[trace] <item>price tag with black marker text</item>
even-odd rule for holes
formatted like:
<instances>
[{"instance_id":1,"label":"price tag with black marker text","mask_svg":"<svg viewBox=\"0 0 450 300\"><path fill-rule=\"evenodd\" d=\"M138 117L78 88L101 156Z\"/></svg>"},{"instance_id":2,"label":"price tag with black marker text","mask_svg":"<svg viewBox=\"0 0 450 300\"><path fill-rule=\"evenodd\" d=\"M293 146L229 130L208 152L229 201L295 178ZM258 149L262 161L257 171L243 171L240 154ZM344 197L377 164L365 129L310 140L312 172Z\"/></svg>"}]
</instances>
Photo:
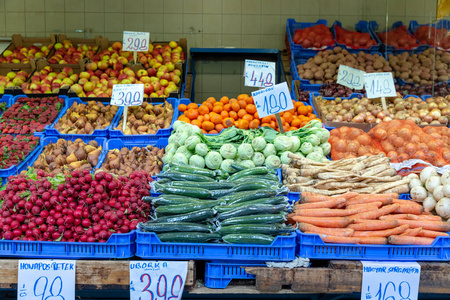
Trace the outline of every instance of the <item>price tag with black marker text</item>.
<instances>
[{"instance_id":1,"label":"price tag with black marker text","mask_svg":"<svg viewBox=\"0 0 450 300\"><path fill-rule=\"evenodd\" d=\"M276 66L275 62L271 62L251 60L245 60L244 74L245 80L245 86L258 87L270 87L274 85L275 79L275 70Z\"/></svg>"},{"instance_id":2,"label":"price tag with black marker text","mask_svg":"<svg viewBox=\"0 0 450 300\"><path fill-rule=\"evenodd\" d=\"M369 261L361 261L363 266L363 275L361 291L361 300L417 300L420 280L421 266L416 262L391 262Z\"/></svg>"},{"instance_id":3,"label":"price tag with black marker text","mask_svg":"<svg viewBox=\"0 0 450 300\"><path fill-rule=\"evenodd\" d=\"M130 51L141 52L148 51L149 47L150 39L150 33L148 32L142 32L124 31L123 34L123 50L126 51Z\"/></svg>"},{"instance_id":4,"label":"price tag with black marker text","mask_svg":"<svg viewBox=\"0 0 450 300\"><path fill-rule=\"evenodd\" d=\"M276 114L285 111L290 110L294 108L286 81L268 88L252 92L252 94L257 110L259 117L262 118L266 116Z\"/></svg>"},{"instance_id":5,"label":"price tag with black marker text","mask_svg":"<svg viewBox=\"0 0 450 300\"><path fill-rule=\"evenodd\" d=\"M372 98L389 97L393 97L397 96L395 85L393 79L392 73L388 72L383 72L379 73L368 73L364 74L364 81L367 98L372 99Z\"/></svg>"},{"instance_id":6,"label":"price tag with black marker text","mask_svg":"<svg viewBox=\"0 0 450 300\"><path fill-rule=\"evenodd\" d=\"M365 72L360 70L349 67L341 64L339 67L339 70L337 79L337 83L352 89L360 90L364 88L364 76Z\"/></svg>"},{"instance_id":7,"label":"price tag with black marker text","mask_svg":"<svg viewBox=\"0 0 450 300\"><path fill-rule=\"evenodd\" d=\"M111 105L122 106L136 106L141 105L143 101L144 89L144 84L118 84L113 86L113 88L111 101Z\"/></svg>"},{"instance_id":8,"label":"price tag with black marker text","mask_svg":"<svg viewBox=\"0 0 450 300\"><path fill-rule=\"evenodd\" d=\"M19 260L18 265L17 299L22 300L57 300L75 300L75 286L76 264L76 260Z\"/></svg>"},{"instance_id":9,"label":"price tag with black marker text","mask_svg":"<svg viewBox=\"0 0 450 300\"><path fill-rule=\"evenodd\" d=\"M142 300L146 299L159 300L177 300L181 299L183 292L188 269L188 261L130 261L130 300Z\"/></svg>"}]
</instances>

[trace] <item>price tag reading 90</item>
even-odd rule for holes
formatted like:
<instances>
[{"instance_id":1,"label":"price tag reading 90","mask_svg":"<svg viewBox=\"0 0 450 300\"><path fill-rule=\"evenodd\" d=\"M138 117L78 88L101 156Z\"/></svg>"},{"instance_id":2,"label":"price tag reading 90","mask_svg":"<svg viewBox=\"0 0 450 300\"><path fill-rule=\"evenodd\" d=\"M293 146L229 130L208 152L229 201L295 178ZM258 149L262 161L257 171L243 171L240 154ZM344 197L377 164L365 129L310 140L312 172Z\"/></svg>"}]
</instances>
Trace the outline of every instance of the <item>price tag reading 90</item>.
<instances>
[{"instance_id":1,"label":"price tag reading 90","mask_svg":"<svg viewBox=\"0 0 450 300\"><path fill-rule=\"evenodd\" d=\"M126 51L134 51L139 52L148 51L149 47L150 38L150 34L147 32L140 32L124 31L123 34L123 49Z\"/></svg>"},{"instance_id":2,"label":"price tag reading 90","mask_svg":"<svg viewBox=\"0 0 450 300\"><path fill-rule=\"evenodd\" d=\"M287 84L284 82L265 89L252 92L253 99L254 99L258 114L260 118L270 115L293 109L294 108Z\"/></svg>"},{"instance_id":3,"label":"price tag reading 90","mask_svg":"<svg viewBox=\"0 0 450 300\"><path fill-rule=\"evenodd\" d=\"M141 105L143 101L144 89L144 84L119 84L117 85L113 85L113 89L111 101L111 105L122 106L136 106Z\"/></svg>"},{"instance_id":4,"label":"price tag reading 90","mask_svg":"<svg viewBox=\"0 0 450 300\"><path fill-rule=\"evenodd\" d=\"M251 60L245 60L244 76L245 78L245 86L260 87L270 87L274 85L275 79L275 66L276 66L274 62L259 61Z\"/></svg>"}]
</instances>

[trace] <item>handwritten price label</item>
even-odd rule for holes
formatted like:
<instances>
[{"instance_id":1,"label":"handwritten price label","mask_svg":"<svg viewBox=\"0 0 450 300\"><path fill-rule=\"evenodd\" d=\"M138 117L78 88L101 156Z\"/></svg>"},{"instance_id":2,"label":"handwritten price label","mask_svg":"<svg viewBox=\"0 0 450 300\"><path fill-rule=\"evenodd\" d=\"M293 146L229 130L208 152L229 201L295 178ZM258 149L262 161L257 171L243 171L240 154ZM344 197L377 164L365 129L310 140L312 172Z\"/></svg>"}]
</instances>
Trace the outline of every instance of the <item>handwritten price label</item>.
<instances>
[{"instance_id":1,"label":"handwritten price label","mask_svg":"<svg viewBox=\"0 0 450 300\"><path fill-rule=\"evenodd\" d=\"M140 32L124 31L123 34L123 49L126 51L136 51L141 52L148 51L149 47L150 37L150 33L148 32Z\"/></svg>"},{"instance_id":2,"label":"handwritten price label","mask_svg":"<svg viewBox=\"0 0 450 300\"><path fill-rule=\"evenodd\" d=\"M294 108L287 84L284 82L265 89L252 92L253 99L254 99L258 114L260 118L278 113L289 110Z\"/></svg>"},{"instance_id":3,"label":"handwritten price label","mask_svg":"<svg viewBox=\"0 0 450 300\"><path fill-rule=\"evenodd\" d=\"M52 260L19 260L18 265L18 274L17 299L22 300L75 300L75 279L76 261Z\"/></svg>"},{"instance_id":4,"label":"handwritten price label","mask_svg":"<svg viewBox=\"0 0 450 300\"><path fill-rule=\"evenodd\" d=\"M418 299L418 292L420 280L420 276L421 266L416 262L386 262L362 261L363 267L363 276L361 292L361 300L414 300Z\"/></svg>"},{"instance_id":5,"label":"handwritten price label","mask_svg":"<svg viewBox=\"0 0 450 300\"><path fill-rule=\"evenodd\" d=\"M178 261L130 261L130 300L177 300L181 298L184 288L188 267L188 262Z\"/></svg>"},{"instance_id":6,"label":"handwritten price label","mask_svg":"<svg viewBox=\"0 0 450 300\"><path fill-rule=\"evenodd\" d=\"M395 97L397 95L392 75L392 73L388 72L384 72L382 73L368 73L364 74L364 78L365 88L367 94L367 98L391 97Z\"/></svg>"},{"instance_id":7,"label":"handwritten price label","mask_svg":"<svg viewBox=\"0 0 450 300\"><path fill-rule=\"evenodd\" d=\"M344 65L340 65L337 79L337 83L345 86L349 88L354 89L360 90L363 89L364 85L364 76L365 72Z\"/></svg>"},{"instance_id":8,"label":"handwritten price label","mask_svg":"<svg viewBox=\"0 0 450 300\"><path fill-rule=\"evenodd\" d=\"M144 89L144 84L119 84L117 85L113 85L113 89L111 101L111 105L122 106L136 106L141 105L143 101Z\"/></svg>"},{"instance_id":9,"label":"handwritten price label","mask_svg":"<svg viewBox=\"0 0 450 300\"><path fill-rule=\"evenodd\" d=\"M270 87L274 85L275 79L275 68L276 66L274 62L259 61L251 60L245 60L244 76L245 78L245 86L260 87Z\"/></svg>"}]
</instances>

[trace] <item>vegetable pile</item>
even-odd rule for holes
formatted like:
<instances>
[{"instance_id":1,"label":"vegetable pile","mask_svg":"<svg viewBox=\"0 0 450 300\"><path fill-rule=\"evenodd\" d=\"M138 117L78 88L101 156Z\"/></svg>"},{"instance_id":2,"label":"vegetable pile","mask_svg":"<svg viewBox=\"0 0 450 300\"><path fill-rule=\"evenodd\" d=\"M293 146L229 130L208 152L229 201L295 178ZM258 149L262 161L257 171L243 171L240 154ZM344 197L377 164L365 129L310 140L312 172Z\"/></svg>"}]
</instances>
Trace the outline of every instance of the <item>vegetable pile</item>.
<instances>
[{"instance_id":1,"label":"vegetable pile","mask_svg":"<svg viewBox=\"0 0 450 300\"><path fill-rule=\"evenodd\" d=\"M120 175L130 175L134 170L144 171L148 174L153 175L160 173L163 165L162 160L164 153L164 148L160 148L149 145L145 147L133 147L131 150L127 148L109 150L107 154L104 162L101 167L102 171Z\"/></svg>"},{"instance_id":2,"label":"vegetable pile","mask_svg":"<svg viewBox=\"0 0 450 300\"><path fill-rule=\"evenodd\" d=\"M388 61L378 54L369 54L361 51L358 54L350 53L346 50L339 47L334 47L336 48L323 51L319 51L317 55L308 59L308 61L304 64L297 66L297 70L300 77L302 79L310 80L311 83L320 84L327 82L336 82L338 74L339 67L341 64L370 73L377 72L391 72L392 70Z\"/></svg>"},{"instance_id":3,"label":"vegetable pile","mask_svg":"<svg viewBox=\"0 0 450 300\"><path fill-rule=\"evenodd\" d=\"M444 160L445 160L447 164L450 164L450 128L446 127L445 127L428 126L423 128L423 131L428 134L435 139L442 151L442 156Z\"/></svg>"},{"instance_id":4,"label":"vegetable pile","mask_svg":"<svg viewBox=\"0 0 450 300\"><path fill-rule=\"evenodd\" d=\"M371 38L370 33L366 33L351 31L345 29L340 26L335 25L336 37L336 41L340 44L344 44L348 47L355 49L368 49L373 46L377 46L377 42Z\"/></svg>"},{"instance_id":5,"label":"vegetable pile","mask_svg":"<svg viewBox=\"0 0 450 300\"><path fill-rule=\"evenodd\" d=\"M383 153L382 148L376 143L372 139L369 135L362 130L357 128L342 127L331 130L329 142L332 148L331 151L331 160L349 159L354 158L361 156L365 156L376 155Z\"/></svg>"},{"instance_id":6,"label":"vegetable pile","mask_svg":"<svg viewBox=\"0 0 450 300\"><path fill-rule=\"evenodd\" d=\"M255 130L243 130L233 127L225 129L219 136L204 136L198 127L177 120L174 124L174 130L169 138L169 143L165 150L163 161L166 164L173 162L214 170L221 170L227 173L236 172L231 166L235 162L250 168L263 165L273 169L278 169L282 163L288 163L288 154L293 153L318 161L328 160L325 156L329 154L331 147L328 141L330 135L328 130L322 128L319 121L314 120L300 129L281 134L274 130L266 127Z\"/></svg>"},{"instance_id":7,"label":"vegetable pile","mask_svg":"<svg viewBox=\"0 0 450 300\"><path fill-rule=\"evenodd\" d=\"M88 101L87 104L74 102L72 106L66 111L65 115L58 120L54 127L56 129L62 134L92 134L97 129L104 129L110 125L115 115L118 110L118 106L106 105L106 107L103 103L95 101Z\"/></svg>"},{"instance_id":8,"label":"vegetable pile","mask_svg":"<svg viewBox=\"0 0 450 300\"><path fill-rule=\"evenodd\" d=\"M14 165L19 165L27 157L29 153L33 151L35 147L39 145L39 138L32 136L22 136L18 135L14 137L11 135L6 135L2 134L0 137L0 152L1 162L0 169L7 169Z\"/></svg>"},{"instance_id":9,"label":"vegetable pile","mask_svg":"<svg viewBox=\"0 0 450 300\"><path fill-rule=\"evenodd\" d=\"M292 39L295 44L300 45L304 48L320 48L334 45L335 41L332 34L330 30L327 26L322 24L319 24L314 26L303 29L296 29L294 35Z\"/></svg>"},{"instance_id":10,"label":"vegetable pile","mask_svg":"<svg viewBox=\"0 0 450 300\"><path fill-rule=\"evenodd\" d=\"M439 216L445 219L450 219L450 172L446 172L440 176L434 167L425 167L420 173L420 177L416 174L412 173L406 177L411 179L409 185L411 189L411 196L412 200L421 203L426 211L431 211L435 210Z\"/></svg>"},{"instance_id":11,"label":"vegetable pile","mask_svg":"<svg viewBox=\"0 0 450 300\"><path fill-rule=\"evenodd\" d=\"M64 99L56 97L34 98L28 98L24 97L17 99L16 104L14 104L4 112L0 118L0 130L2 133L15 134L27 134L35 132L40 132L45 130L45 126L53 123L64 105Z\"/></svg>"},{"instance_id":12,"label":"vegetable pile","mask_svg":"<svg viewBox=\"0 0 450 300\"><path fill-rule=\"evenodd\" d=\"M435 27L429 25L425 25L417 28L416 32L414 34L415 38L422 44L426 44L432 47L439 47L445 49L450 49L450 40L448 36L448 30L444 28L440 29L436 29Z\"/></svg>"},{"instance_id":13,"label":"vegetable pile","mask_svg":"<svg viewBox=\"0 0 450 300\"><path fill-rule=\"evenodd\" d=\"M444 82L440 83L436 82L433 84L427 84L416 86L413 84L407 84L401 87L403 94L408 95L415 95L419 96L428 95L432 95L435 97L447 97L450 93L450 88L448 84L448 82Z\"/></svg>"},{"instance_id":14,"label":"vegetable pile","mask_svg":"<svg viewBox=\"0 0 450 300\"><path fill-rule=\"evenodd\" d=\"M301 192L302 194L306 192L316 193L329 196L343 194L349 192L353 192L363 194L396 193L400 194L409 192L409 179L401 177L389 164L389 159L382 154L370 156L364 156L357 158L344 159L337 161L332 161L318 162L293 154L287 155L291 159L288 165L282 165L283 179L283 183L293 192Z\"/></svg>"},{"instance_id":15,"label":"vegetable pile","mask_svg":"<svg viewBox=\"0 0 450 300\"><path fill-rule=\"evenodd\" d=\"M0 212L0 238L7 240L86 242L106 242L113 233L127 233L136 228L137 223L145 220L149 205L143 202L141 198L149 195L151 177L143 172L134 172L129 177L120 176L116 177L110 174L99 172L93 175L86 169L82 171L76 170L67 175L58 174L50 176L40 169L35 172L31 168L26 174L22 174L11 179L0 193L0 198L3 202Z\"/></svg>"},{"instance_id":16,"label":"vegetable pile","mask_svg":"<svg viewBox=\"0 0 450 300\"><path fill-rule=\"evenodd\" d=\"M381 42L386 45L392 46L396 49L405 49L409 50L418 47L419 45L415 37L408 33L405 24L394 29L384 32L376 33Z\"/></svg>"},{"instance_id":17,"label":"vegetable pile","mask_svg":"<svg viewBox=\"0 0 450 300\"><path fill-rule=\"evenodd\" d=\"M86 144L82 139L77 139L73 142L62 139L58 139L57 143L51 143L43 147L42 152L34 163L33 168L42 170L47 173L56 175L61 173L68 174L75 170L86 170L90 171L97 166L100 155L102 151L102 147L98 145L97 141L93 140L90 141Z\"/></svg>"},{"instance_id":18,"label":"vegetable pile","mask_svg":"<svg viewBox=\"0 0 450 300\"><path fill-rule=\"evenodd\" d=\"M450 223L442 221L439 216L435 216L424 210L422 206L412 201L398 199L398 194L393 193L387 194L379 194L363 195L355 193L348 193L338 196L330 197L312 193L302 193L300 202L294 206L294 212L289 215L291 222L298 222L298 228L305 233L319 234L325 243L357 244L383 244L406 245L430 245L438 236L449 236L446 232L450 230Z\"/></svg>"},{"instance_id":19,"label":"vegetable pile","mask_svg":"<svg viewBox=\"0 0 450 300\"><path fill-rule=\"evenodd\" d=\"M249 169L242 169L234 165L240 171L221 181L217 181L219 172L183 165L172 165L164 172L157 176L163 179L152 183L154 190L163 194L155 198L147 197L143 199L150 202L155 206L152 219L145 223L139 223L138 227L144 231L156 233L162 242L170 242L199 243L211 241L222 241L226 243L241 244L271 244L277 235L293 232L293 227L283 225L287 203L287 198L282 196L288 192L279 182L273 171L264 167L260 167Z\"/></svg>"},{"instance_id":20,"label":"vegetable pile","mask_svg":"<svg viewBox=\"0 0 450 300\"><path fill-rule=\"evenodd\" d=\"M158 130L170 127L174 112L173 106L167 101L163 104L154 105L145 101L139 106L133 106L129 107L126 127L123 133L126 135L149 134L156 134ZM123 131L123 117L122 117L117 127L113 129Z\"/></svg>"}]
</instances>

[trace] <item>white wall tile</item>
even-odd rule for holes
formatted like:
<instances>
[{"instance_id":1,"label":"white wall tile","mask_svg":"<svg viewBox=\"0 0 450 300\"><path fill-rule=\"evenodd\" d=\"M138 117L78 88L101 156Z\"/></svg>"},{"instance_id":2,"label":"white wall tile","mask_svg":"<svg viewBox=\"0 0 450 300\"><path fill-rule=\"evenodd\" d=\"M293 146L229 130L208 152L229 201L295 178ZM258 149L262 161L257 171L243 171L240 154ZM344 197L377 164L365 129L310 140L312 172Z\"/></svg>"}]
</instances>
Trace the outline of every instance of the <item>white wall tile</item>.
<instances>
[{"instance_id":1,"label":"white wall tile","mask_svg":"<svg viewBox=\"0 0 450 300\"><path fill-rule=\"evenodd\" d=\"M83 1L65 0L65 11L68 12L84 12L84 10L85 2Z\"/></svg>"},{"instance_id":2,"label":"white wall tile","mask_svg":"<svg viewBox=\"0 0 450 300\"><path fill-rule=\"evenodd\" d=\"M279 0L262 0L261 7L261 14L274 15L279 15L281 11L281 7L280 2Z\"/></svg>"},{"instance_id":3,"label":"white wall tile","mask_svg":"<svg viewBox=\"0 0 450 300\"><path fill-rule=\"evenodd\" d=\"M144 4L144 0L126 0L124 3L124 12L127 13L142 13L143 11Z\"/></svg>"},{"instance_id":4,"label":"white wall tile","mask_svg":"<svg viewBox=\"0 0 450 300\"><path fill-rule=\"evenodd\" d=\"M222 46L225 47L235 47L237 48L242 47L242 43L241 40L242 36L239 34L223 34L222 37Z\"/></svg>"},{"instance_id":5,"label":"white wall tile","mask_svg":"<svg viewBox=\"0 0 450 300\"><path fill-rule=\"evenodd\" d=\"M425 10L425 1L423 0L408 0L408 2L405 9L405 13L406 17L415 17L423 15Z\"/></svg>"},{"instance_id":6,"label":"white wall tile","mask_svg":"<svg viewBox=\"0 0 450 300\"><path fill-rule=\"evenodd\" d=\"M66 13L65 16L65 29L66 33L70 34L74 33L78 30L84 30L84 13Z\"/></svg>"},{"instance_id":7,"label":"white wall tile","mask_svg":"<svg viewBox=\"0 0 450 300\"><path fill-rule=\"evenodd\" d=\"M6 21L5 14L4 12L0 12L0 30L1 32L5 32L6 30Z\"/></svg>"},{"instance_id":8,"label":"white wall tile","mask_svg":"<svg viewBox=\"0 0 450 300\"><path fill-rule=\"evenodd\" d=\"M5 21L6 19L6 31L12 31L16 30L21 32L25 31L25 13L15 12L8 12L7 11Z\"/></svg>"},{"instance_id":9,"label":"white wall tile","mask_svg":"<svg viewBox=\"0 0 450 300\"><path fill-rule=\"evenodd\" d=\"M25 24L26 30L27 32L31 31L36 32L45 32L46 28L45 27L45 13L41 12L36 12L38 13L27 13L25 14L26 20Z\"/></svg>"},{"instance_id":10,"label":"white wall tile","mask_svg":"<svg viewBox=\"0 0 450 300\"><path fill-rule=\"evenodd\" d=\"M203 3L203 13L206 14L221 14L222 12L222 0L204 0Z\"/></svg>"},{"instance_id":11,"label":"white wall tile","mask_svg":"<svg viewBox=\"0 0 450 300\"><path fill-rule=\"evenodd\" d=\"M281 34L282 30L282 28L285 28L285 24L281 27L280 24L281 19L279 15L268 15L266 16L261 16L261 34ZM286 22L285 18L284 20L283 18L284 22Z\"/></svg>"},{"instance_id":12,"label":"white wall tile","mask_svg":"<svg viewBox=\"0 0 450 300\"><path fill-rule=\"evenodd\" d=\"M46 36L45 30L44 32L37 31L39 32L32 31L28 31L27 29L26 33L26 37L42 37Z\"/></svg>"},{"instance_id":13,"label":"white wall tile","mask_svg":"<svg viewBox=\"0 0 450 300\"><path fill-rule=\"evenodd\" d=\"M25 1L23 0L5 0L5 11L8 12L23 12L25 9Z\"/></svg>"},{"instance_id":14,"label":"white wall tile","mask_svg":"<svg viewBox=\"0 0 450 300\"><path fill-rule=\"evenodd\" d=\"M390 0L387 2L388 8L388 14L391 15L404 15L405 13L406 0Z\"/></svg>"},{"instance_id":15,"label":"white wall tile","mask_svg":"<svg viewBox=\"0 0 450 300\"><path fill-rule=\"evenodd\" d=\"M218 34L222 33L222 15L203 14L202 20L203 26L203 33L210 34L208 33L213 33Z\"/></svg>"},{"instance_id":16,"label":"white wall tile","mask_svg":"<svg viewBox=\"0 0 450 300\"><path fill-rule=\"evenodd\" d=\"M127 31L139 31L139 32L143 31L144 25L144 14L142 13L125 13L124 16L124 29Z\"/></svg>"},{"instance_id":17,"label":"white wall tile","mask_svg":"<svg viewBox=\"0 0 450 300\"><path fill-rule=\"evenodd\" d=\"M281 14L288 14L293 13L298 14L300 11L300 1L298 0L281 0Z\"/></svg>"},{"instance_id":18,"label":"white wall tile","mask_svg":"<svg viewBox=\"0 0 450 300\"><path fill-rule=\"evenodd\" d=\"M162 32L151 32L150 35L150 39L153 41L163 41L164 39L164 33Z\"/></svg>"},{"instance_id":19,"label":"white wall tile","mask_svg":"<svg viewBox=\"0 0 450 300\"><path fill-rule=\"evenodd\" d=\"M242 1L240 0L222 0L222 13L225 14L241 14L242 10Z\"/></svg>"},{"instance_id":20,"label":"white wall tile","mask_svg":"<svg viewBox=\"0 0 450 300\"><path fill-rule=\"evenodd\" d=\"M260 48L261 42L261 37L259 34L251 35L247 34L243 34L242 37L242 47L247 48Z\"/></svg>"},{"instance_id":21,"label":"white wall tile","mask_svg":"<svg viewBox=\"0 0 450 300\"><path fill-rule=\"evenodd\" d=\"M424 11L426 16L431 15L435 20L437 13L437 0L425 0L425 11Z\"/></svg>"},{"instance_id":22,"label":"white wall tile","mask_svg":"<svg viewBox=\"0 0 450 300\"><path fill-rule=\"evenodd\" d=\"M283 42L280 43L280 35L261 35L261 48L280 49L286 48L285 47Z\"/></svg>"},{"instance_id":23,"label":"white wall tile","mask_svg":"<svg viewBox=\"0 0 450 300\"><path fill-rule=\"evenodd\" d=\"M354 26L360 19L361 21L361 16L340 16L339 19L342 22L343 26L345 29L354 31L355 30L355 26ZM333 22L334 24L334 21Z\"/></svg>"},{"instance_id":24,"label":"white wall tile","mask_svg":"<svg viewBox=\"0 0 450 300\"><path fill-rule=\"evenodd\" d=\"M164 12L165 14L170 13L168 14L178 13L182 13L183 11L183 1L181 0L165 0L163 1L164 5Z\"/></svg>"},{"instance_id":25,"label":"white wall tile","mask_svg":"<svg viewBox=\"0 0 450 300\"><path fill-rule=\"evenodd\" d=\"M25 0L25 11L28 12L44 12L45 10L45 0Z\"/></svg>"},{"instance_id":26,"label":"white wall tile","mask_svg":"<svg viewBox=\"0 0 450 300\"><path fill-rule=\"evenodd\" d=\"M124 0L107 0L104 2L105 12L123 13L124 9Z\"/></svg>"},{"instance_id":27,"label":"white wall tile","mask_svg":"<svg viewBox=\"0 0 450 300\"><path fill-rule=\"evenodd\" d=\"M180 34L182 31L183 19L183 15L181 14L169 14L165 13L164 16L164 33L176 33Z\"/></svg>"},{"instance_id":28,"label":"white wall tile","mask_svg":"<svg viewBox=\"0 0 450 300\"><path fill-rule=\"evenodd\" d=\"M65 4L64 1L58 0L45 0L45 11L48 12L63 12Z\"/></svg>"},{"instance_id":29,"label":"white wall tile","mask_svg":"<svg viewBox=\"0 0 450 300\"><path fill-rule=\"evenodd\" d=\"M51 13L47 12L45 14L45 18L46 32L49 33L64 33L65 31L65 22L64 13L56 12L57 13L49 12Z\"/></svg>"},{"instance_id":30,"label":"white wall tile","mask_svg":"<svg viewBox=\"0 0 450 300\"><path fill-rule=\"evenodd\" d=\"M204 76L203 79L203 92L216 92L221 91L221 74L209 74L208 76Z\"/></svg>"},{"instance_id":31,"label":"white wall tile","mask_svg":"<svg viewBox=\"0 0 450 300\"><path fill-rule=\"evenodd\" d=\"M206 48L211 48L222 47L222 36L218 34L205 34L205 32L202 36L203 42L203 47Z\"/></svg>"},{"instance_id":32,"label":"white wall tile","mask_svg":"<svg viewBox=\"0 0 450 300\"><path fill-rule=\"evenodd\" d=\"M259 15L242 15L242 34L260 34L261 30L261 16Z\"/></svg>"},{"instance_id":33,"label":"white wall tile","mask_svg":"<svg viewBox=\"0 0 450 300\"><path fill-rule=\"evenodd\" d=\"M94 32L104 32L105 30L105 24L104 13L85 13L85 28L92 28Z\"/></svg>"},{"instance_id":34,"label":"white wall tile","mask_svg":"<svg viewBox=\"0 0 450 300\"><path fill-rule=\"evenodd\" d=\"M202 13L203 11L203 0L183 0L183 13ZM205 0L208 2L209 2L209 0Z\"/></svg>"},{"instance_id":35,"label":"white wall tile","mask_svg":"<svg viewBox=\"0 0 450 300\"><path fill-rule=\"evenodd\" d=\"M222 33L225 34L241 34L241 15L223 15L222 24Z\"/></svg>"},{"instance_id":36,"label":"white wall tile","mask_svg":"<svg viewBox=\"0 0 450 300\"><path fill-rule=\"evenodd\" d=\"M105 32L109 32L113 33L118 32L122 32L122 36L123 35L124 27L124 14L122 13L105 13Z\"/></svg>"},{"instance_id":37,"label":"white wall tile","mask_svg":"<svg viewBox=\"0 0 450 300\"><path fill-rule=\"evenodd\" d=\"M122 42L123 34L123 32L112 32L108 33L109 32L105 33L105 36L111 41L118 41Z\"/></svg>"},{"instance_id":38,"label":"white wall tile","mask_svg":"<svg viewBox=\"0 0 450 300\"><path fill-rule=\"evenodd\" d=\"M375 1L367 0L365 2L366 7L364 11L368 16L378 16L382 15L385 16L386 12L387 4L387 0L379 0ZM407 0L409 1L411 0Z\"/></svg>"},{"instance_id":39,"label":"white wall tile","mask_svg":"<svg viewBox=\"0 0 450 300\"><path fill-rule=\"evenodd\" d=\"M160 0L145 0L144 3L144 13L153 13L151 14L159 13L163 13L164 11L164 7Z\"/></svg>"},{"instance_id":40,"label":"white wall tile","mask_svg":"<svg viewBox=\"0 0 450 300\"><path fill-rule=\"evenodd\" d=\"M339 13L340 1L332 0L321 0L320 3L320 15L330 15L337 14L338 11Z\"/></svg>"},{"instance_id":41,"label":"white wall tile","mask_svg":"<svg viewBox=\"0 0 450 300\"><path fill-rule=\"evenodd\" d=\"M144 14L144 31L149 32L152 34L154 32L164 32L164 15L162 14Z\"/></svg>"},{"instance_id":42,"label":"white wall tile","mask_svg":"<svg viewBox=\"0 0 450 300\"><path fill-rule=\"evenodd\" d=\"M342 15L355 16L360 16L361 18L362 12L362 2L358 0L340 0L339 14L342 16Z\"/></svg>"},{"instance_id":43,"label":"white wall tile","mask_svg":"<svg viewBox=\"0 0 450 300\"><path fill-rule=\"evenodd\" d=\"M313 15L320 15L320 1L312 0L301 0L300 5L301 3L300 13L302 16ZM335 0L337 1L339 0Z\"/></svg>"},{"instance_id":44,"label":"white wall tile","mask_svg":"<svg viewBox=\"0 0 450 300\"><path fill-rule=\"evenodd\" d=\"M92 13L95 12L104 12L104 0L84 0L85 3L84 8L85 6L85 11L88 12Z\"/></svg>"},{"instance_id":45,"label":"white wall tile","mask_svg":"<svg viewBox=\"0 0 450 300\"><path fill-rule=\"evenodd\" d=\"M183 17L183 33L190 34L199 33L203 32L203 27L202 22L203 24L203 17L202 19L203 14L184 14Z\"/></svg>"},{"instance_id":46,"label":"white wall tile","mask_svg":"<svg viewBox=\"0 0 450 300\"><path fill-rule=\"evenodd\" d=\"M244 0L242 3L242 14L255 14L260 15L261 13L261 0Z\"/></svg>"}]
</instances>

